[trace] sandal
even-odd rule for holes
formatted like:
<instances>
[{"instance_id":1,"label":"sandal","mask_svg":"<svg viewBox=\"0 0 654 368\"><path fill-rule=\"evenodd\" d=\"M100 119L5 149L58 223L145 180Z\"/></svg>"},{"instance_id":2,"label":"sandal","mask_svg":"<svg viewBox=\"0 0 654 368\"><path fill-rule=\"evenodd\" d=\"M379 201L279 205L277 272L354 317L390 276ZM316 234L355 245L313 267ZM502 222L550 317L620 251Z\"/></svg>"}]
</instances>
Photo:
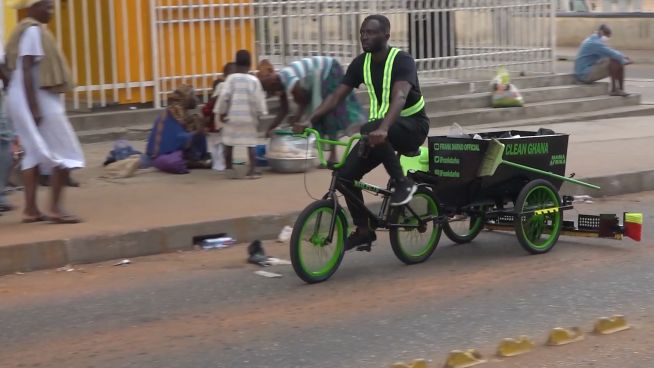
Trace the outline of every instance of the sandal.
<instances>
[{"instance_id":1,"label":"sandal","mask_svg":"<svg viewBox=\"0 0 654 368\"><path fill-rule=\"evenodd\" d=\"M47 221L48 219L49 218L42 214L35 217L33 217L23 218L21 222L26 224Z\"/></svg>"},{"instance_id":2,"label":"sandal","mask_svg":"<svg viewBox=\"0 0 654 368\"><path fill-rule=\"evenodd\" d=\"M82 222L83 221L79 218L73 215L62 215L64 216L59 216L55 217L51 216L47 218L48 221L53 224L77 224Z\"/></svg>"}]
</instances>

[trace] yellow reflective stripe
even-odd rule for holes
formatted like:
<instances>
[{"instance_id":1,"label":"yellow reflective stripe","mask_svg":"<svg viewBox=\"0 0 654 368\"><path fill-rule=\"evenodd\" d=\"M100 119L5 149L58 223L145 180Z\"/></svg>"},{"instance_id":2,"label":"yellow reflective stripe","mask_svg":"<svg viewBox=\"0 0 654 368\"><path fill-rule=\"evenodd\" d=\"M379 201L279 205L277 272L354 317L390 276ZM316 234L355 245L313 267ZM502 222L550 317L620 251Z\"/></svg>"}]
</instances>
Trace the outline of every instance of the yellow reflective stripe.
<instances>
[{"instance_id":1,"label":"yellow reflective stripe","mask_svg":"<svg viewBox=\"0 0 654 368\"><path fill-rule=\"evenodd\" d=\"M372 80L371 62L372 58L371 53L366 53L364 61L364 82L368 90L370 104L369 121L375 120L383 118L387 114L390 107L390 99L391 95L392 71L395 59L400 50L392 47L386 60L383 74L382 89L382 99L379 105ZM422 97L412 106L401 111L401 116L406 117L414 115L423 109L425 105L424 97Z\"/></svg>"},{"instance_id":2,"label":"yellow reflective stripe","mask_svg":"<svg viewBox=\"0 0 654 368\"><path fill-rule=\"evenodd\" d=\"M559 212L559 208L558 207L554 207L552 208L548 208L534 211L534 214L539 215L553 213Z\"/></svg>"},{"instance_id":3,"label":"yellow reflective stripe","mask_svg":"<svg viewBox=\"0 0 654 368\"><path fill-rule=\"evenodd\" d=\"M371 76L371 53L366 53L364 61L364 82L368 90L370 102L369 122L377 119L378 104Z\"/></svg>"},{"instance_id":4,"label":"yellow reflective stripe","mask_svg":"<svg viewBox=\"0 0 654 368\"><path fill-rule=\"evenodd\" d=\"M380 108L378 112L379 118L383 118L387 113L389 109L390 105L391 88L392 74L392 70L394 63L395 58L400 49L395 48L391 48L385 64L383 79L382 96L382 102Z\"/></svg>"},{"instance_id":5,"label":"yellow reflective stripe","mask_svg":"<svg viewBox=\"0 0 654 368\"><path fill-rule=\"evenodd\" d=\"M417 103L412 106L401 111L401 112L400 116L405 117L411 116L419 112L423 109L425 105L425 101L423 96L421 96Z\"/></svg>"}]
</instances>

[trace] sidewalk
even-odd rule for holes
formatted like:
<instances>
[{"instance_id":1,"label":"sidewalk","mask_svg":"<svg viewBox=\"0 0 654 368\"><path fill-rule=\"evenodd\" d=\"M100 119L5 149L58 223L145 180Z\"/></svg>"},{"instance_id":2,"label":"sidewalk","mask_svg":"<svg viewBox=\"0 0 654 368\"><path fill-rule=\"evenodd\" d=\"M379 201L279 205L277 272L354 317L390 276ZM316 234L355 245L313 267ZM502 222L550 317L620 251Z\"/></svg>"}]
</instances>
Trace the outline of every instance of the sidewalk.
<instances>
[{"instance_id":1,"label":"sidewalk","mask_svg":"<svg viewBox=\"0 0 654 368\"><path fill-rule=\"evenodd\" d=\"M101 164L112 144L101 143L84 145L89 167L73 174L82 184L82 188L70 188L67 192L67 202L71 211L87 221L77 225L20 224L20 210L0 216L0 275L11 272L56 267L71 263L84 263L137 256L191 248L192 236L225 232L243 242L275 237L284 225L292 225L295 217L312 200L305 190L305 184L313 197L321 197L328 186L331 173L326 170L317 170L305 175L266 173L261 180L229 180L210 170L198 170L179 176L144 170L133 178L111 181L98 178L102 174ZM582 192L592 195L604 194L609 195L654 189L654 157L651 153L654 131L651 116L547 125L550 129L571 134L567 166L568 173L576 172L576 178L597 178L590 180L607 185L602 193L592 193L589 189ZM368 182L384 186L387 178L382 167L365 177ZM465 128L468 131L505 129L493 123L494 128L481 126ZM13 204L22 205L22 193L16 193L9 197ZM48 198L47 188L41 188L40 197L43 210ZM431 135L446 134L449 128L432 129ZM541 125L516 127L512 129L537 130ZM144 142L134 142L134 148L142 149Z\"/></svg>"}]
</instances>

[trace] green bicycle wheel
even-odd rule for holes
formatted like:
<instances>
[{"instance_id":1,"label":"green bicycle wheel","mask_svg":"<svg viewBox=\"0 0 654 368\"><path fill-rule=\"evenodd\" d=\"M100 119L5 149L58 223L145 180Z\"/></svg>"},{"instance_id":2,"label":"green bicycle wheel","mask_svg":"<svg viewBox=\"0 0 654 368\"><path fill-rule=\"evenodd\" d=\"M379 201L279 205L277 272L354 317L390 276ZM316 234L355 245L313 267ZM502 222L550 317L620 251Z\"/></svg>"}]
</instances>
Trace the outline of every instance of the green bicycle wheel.
<instances>
[{"instance_id":1,"label":"green bicycle wheel","mask_svg":"<svg viewBox=\"0 0 654 368\"><path fill-rule=\"evenodd\" d=\"M522 247L528 252L534 254L541 254L550 251L555 245L560 235L562 227L562 213L560 209L561 204L559 195L555 188L546 180L539 179L530 182L523 188L518 197L515 208L516 214L514 226L517 237Z\"/></svg>"},{"instance_id":2,"label":"green bicycle wheel","mask_svg":"<svg viewBox=\"0 0 654 368\"><path fill-rule=\"evenodd\" d=\"M484 216L479 214L471 216L466 214L454 221L449 221L443 224L443 231L447 237L455 243L462 244L470 242L476 238L484 228Z\"/></svg>"},{"instance_id":3,"label":"green bicycle wheel","mask_svg":"<svg viewBox=\"0 0 654 368\"><path fill-rule=\"evenodd\" d=\"M325 281L331 277L337 269L341 262L344 254L344 242L347 230L347 221L341 209L338 208L336 216L332 242L327 243L331 221L334 214L334 202L330 200L320 200L309 205L299 216L294 226L290 242L290 250L291 260L295 273L304 281L311 284Z\"/></svg>"},{"instance_id":4,"label":"green bicycle wheel","mask_svg":"<svg viewBox=\"0 0 654 368\"><path fill-rule=\"evenodd\" d=\"M426 222L422 227L392 227L389 232L391 245L396 257L406 264L410 265L420 263L425 261L432 255L435 250L441 235L441 226L435 219ZM439 211L436 199L431 190L422 187L417 190L410 202L406 205L392 209L388 219L391 224L410 225L414 226L419 224L419 219L423 219L429 217L435 217L439 215Z\"/></svg>"}]
</instances>

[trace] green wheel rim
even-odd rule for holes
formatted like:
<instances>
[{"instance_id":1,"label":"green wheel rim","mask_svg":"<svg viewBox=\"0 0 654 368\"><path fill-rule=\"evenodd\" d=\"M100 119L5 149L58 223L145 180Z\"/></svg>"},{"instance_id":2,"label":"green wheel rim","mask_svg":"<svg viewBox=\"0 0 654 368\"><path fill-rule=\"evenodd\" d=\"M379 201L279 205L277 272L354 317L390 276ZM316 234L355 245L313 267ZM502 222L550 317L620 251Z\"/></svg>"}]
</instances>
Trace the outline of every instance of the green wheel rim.
<instances>
[{"instance_id":1,"label":"green wheel rim","mask_svg":"<svg viewBox=\"0 0 654 368\"><path fill-rule=\"evenodd\" d=\"M483 216L479 215L473 219L469 216L467 217L470 222L460 221L453 221L448 223L450 230L456 234L462 237L466 237L479 231L483 224ZM455 226L457 225L461 225L465 223L469 225L464 228L463 226ZM463 231L459 232L459 229Z\"/></svg>"},{"instance_id":2,"label":"green wheel rim","mask_svg":"<svg viewBox=\"0 0 654 368\"><path fill-rule=\"evenodd\" d=\"M420 232L417 228L398 228L397 237L401 252L409 258L421 258L430 252L434 245L441 229L433 220L426 224L427 228L424 232ZM409 204L420 218L438 215L438 206L430 195L422 193L416 193ZM398 224L417 225L419 220L405 207L397 222ZM415 242L410 245L411 240ZM427 239L426 243L423 239Z\"/></svg>"},{"instance_id":3,"label":"green wheel rim","mask_svg":"<svg viewBox=\"0 0 654 368\"><path fill-rule=\"evenodd\" d=\"M558 194L554 192L549 188L544 186L537 186L530 190L525 199L522 212L528 212L556 207L557 211L544 214L534 214L530 216L521 215L521 230L530 247L537 250L544 250L553 246L557 239L558 232L560 231L561 215L559 208L559 201ZM545 237L542 235L550 235Z\"/></svg>"},{"instance_id":4,"label":"green wheel rim","mask_svg":"<svg viewBox=\"0 0 654 368\"><path fill-rule=\"evenodd\" d=\"M343 251L344 245L344 231L342 222L340 218L336 217L333 241L329 244L325 244L329 233L330 222L332 218L333 208L322 207L317 209L308 216L302 227L299 239L298 250L299 259L301 268L309 275L313 277L323 277L329 274L338 263L340 255Z\"/></svg>"}]
</instances>

